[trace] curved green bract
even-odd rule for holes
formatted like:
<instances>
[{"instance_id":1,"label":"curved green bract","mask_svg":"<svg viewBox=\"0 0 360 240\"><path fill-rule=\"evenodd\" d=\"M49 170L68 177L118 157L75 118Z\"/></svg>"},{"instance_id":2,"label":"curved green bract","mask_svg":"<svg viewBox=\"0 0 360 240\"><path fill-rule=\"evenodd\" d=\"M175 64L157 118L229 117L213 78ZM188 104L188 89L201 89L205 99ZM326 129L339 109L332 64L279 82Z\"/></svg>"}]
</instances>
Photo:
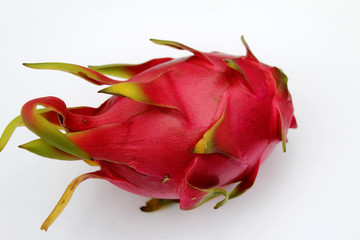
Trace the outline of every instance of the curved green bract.
<instances>
[{"instance_id":1,"label":"curved green bract","mask_svg":"<svg viewBox=\"0 0 360 240\"><path fill-rule=\"evenodd\" d=\"M283 152L286 152L286 135L284 127L284 122L280 108L278 106L277 110L278 108L278 111L280 119L281 134L282 138L282 144Z\"/></svg>"},{"instance_id":2,"label":"curved green bract","mask_svg":"<svg viewBox=\"0 0 360 240\"><path fill-rule=\"evenodd\" d=\"M279 92L280 93L288 96L289 94L287 83L288 83L288 78L282 70L276 67L273 67L273 69L272 73L274 78L276 82L277 88Z\"/></svg>"},{"instance_id":3,"label":"curved green bract","mask_svg":"<svg viewBox=\"0 0 360 240\"><path fill-rule=\"evenodd\" d=\"M75 160L80 160L80 158L62 151L43 140L42 139L38 139L19 146L21 148L23 148L33 153L43 157L54 159L65 160L70 160L68 161Z\"/></svg>"},{"instance_id":4,"label":"curved green bract","mask_svg":"<svg viewBox=\"0 0 360 240\"><path fill-rule=\"evenodd\" d=\"M168 199L161 199L153 198L146 202L146 205L141 207L141 211L146 212L153 212L159 210L172 204L178 202L178 200Z\"/></svg>"},{"instance_id":5,"label":"curved green bract","mask_svg":"<svg viewBox=\"0 0 360 240\"><path fill-rule=\"evenodd\" d=\"M231 68L239 72L245 80L247 84L247 86L254 94L255 92L255 91L250 82L243 71L240 67L234 60L230 59L225 59L225 63Z\"/></svg>"},{"instance_id":6,"label":"curved green bract","mask_svg":"<svg viewBox=\"0 0 360 240\"><path fill-rule=\"evenodd\" d=\"M106 75L114 76L126 79L130 78L150 68L155 66L169 61L173 59L174 58L159 58L157 59L153 59L149 61L139 64L112 64L97 66L88 66L89 68Z\"/></svg>"},{"instance_id":7,"label":"curved green bract","mask_svg":"<svg viewBox=\"0 0 360 240\"><path fill-rule=\"evenodd\" d=\"M124 83L119 83L106 88L99 91L99 93L104 93L122 96L126 97L139 102L150 103L152 103L151 102L142 89L144 83L126 82L122 82Z\"/></svg>"},{"instance_id":8,"label":"curved green bract","mask_svg":"<svg viewBox=\"0 0 360 240\"><path fill-rule=\"evenodd\" d=\"M94 66L87 66L91 69L95 70L100 73L108 75L122 78L127 79L131 78L134 75L129 71L129 67L133 66L129 64L106 64L108 65Z\"/></svg>"},{"instance_id":9,"label":"curved green bract","mask_svg":"<svg viewBox=\"0 0 360 240\"><path fill-rule=\"evenodd\" d=\"M218 141L217 136L218 133L225 134L230 134L230 130L228 128L224 129L222 128L225 125L226 127L227 118L226 111L226 107L225 107L221 116L210 129L205 132L202 139L199 140L192 150L192 153L201 154L208 154L219 153L233 158L237 158L237 154L235 149L231 148L232 144L233 145L231 141L228 142ZM221 130L218 129L221 128Z\"/></svg>"},{"instance_id":10,"label":"curved green bract","mask_svg":"<svg viewBox=\"0 0 360 240\"><path fill-rule=\"evenodd\" d=\"M195 208L196 208L214 198L220 196L224 196L224 199L216 204L213 208L217 209L224 205L229 199L229 195L226 190L219 188L201 189L196 187L189 184L192 187L198 190L205 192L207 192L207 194L200 199L196 204L194 207Z\"/></svg>"},{"instance_id":11,"label":"curved green bract","mask_svg":"<svg viewBox=\"0 0 360 240\"><path fill-rule=\"evenodd\" d=\"M181 110L174 106L163 104L160 102L155 101L149 96L145 93L144 88L145 88L153 83L151 82L147 83L131 82L123 82L108 87L97 92L102 93L103 93L126 97L135 101L145 103L151 105L167 108L176 109L182 112Z\"/></svg>"},{"instance_id":12,"label":"curved green bract","mask_svg":"<svg viewBox=\"0 0 360 240\"><path fill-rule=\"evenodd\" d=\"M202 59L207 63L211 65L214 65L214 63L203 53L197 50L180 43L175 41L164 40L154 39L149 39L156 44L163 45L175 48L181 50L186 50L191 52L196 56Z\"/></svg>"},{"instance_id":13,"label":"curved green bract","mask_svg":"<svg viewBox=\"0 0 360 240\"><path fill-rule=\"evenodd\" d=\"M107 84L110 85L118 83L119 81L109 78L102 74L91 69L78 65L66 63L54 62L47 62L43 63L24 63L22 64L26 66L35 69L36 69L58 70L70 73L82 78L94 84L99 85Z\"/></svg>"},{"instance_id":14,"label":"curved green bract","mask_svg":"<svg viewBox=\"0 0 360 240\"><path fill-rule=\"evenodd\" d=\"M41 230L43 230L47 231L48 229L61 213L64 209L70 200L75 190L79 184L87 179L92 178L105 179L98 172L94 172L92 173L88 173L81 175L73 180L68 186L65 191L61 198L53 210L48 217L44 222L41 227Z\"/></svg>"},{"instance_id":15,"label":"curved green bract","mask_svg":"<svg viewBox=\"0 0 360 240\"><path fill-rule=\"evenodd\" d=\"M250 48L243 35L241 36L241 40L247 51L247 54L246 55L248 58L253 60L259 62L259 61L254 55L250 49Z\"/></svg>"},{"instance_id":16,"label":"curved green bract","mask_svg":"<svg viewBox=\"0 0 360 240\"><path fill-rule=\"evenodd\" d=\"M203 138L199 140L199 141L192 150L192 153L200 154L204 154L219 153L219 150L216 144L215 134L219 126L222 122L224 120L225 114L225 109L222 115L218 121L208 130L204 133Z\"/></svg>"},{"instance_id":17,"label":"curved green bract","mask_svg":"<svg viewBox=\"0 0 360 240\"><path fill-rule=\"evenodd\" d=\"M27 102L29 103L25 104L22 110L22 115L25 126L29 128L33 132L49 144L60 150L83 159L92 160L89 154L83 150L55 127L36 111L36 106L40 105L51 108L50 103L48 107L46 103Z\"/></svg>"},{"instance_id":18,"label":"curved green bract","mask_svg":"<svg viewBox=\"0 0 360 240\"><path fill-rule=\"evenodd\" d=\"M14 132L17 127L24 126L24 123L21 115L19 115L10 122L4 130L0 138L0 152L2 151L8 142L10 138ZM44 109L37 109L36 112L40 114L48 112L48 110Z\"/></svg>"},{"instance_id":19,"label":"curved green bract","mask_svg":"<svg viewBox=\"0 0 360 240\"><path fill-rule=\"evenodd\" d=\"M193 51L198 51L196 50L195 50L185 45L175 41L165 40L155 39L151 39L149 40L155 43L160 45L164 45L168 46L181 50L188 50L192 52Z\"/></svg>"},{"instance_id":20,"label":"curved green bract","mask_svg":"<svg viewBox=\"0 0 360 240\"><path fill-rule=\"evenodd\" d=\"M232 199L241 195L247 191L248 189L252 187L255 181L256 177L258 173L259 167L261 162L260 159L259 159L249 172L247 176L231 191L229 195L229 199Z\"/></svg>"},{"instance_id":21,"label":"curved green bract","mask_svg":"<svg viewBox=\"0 0 360 240\"><path fill-rule=\"evenodd\" d=\"M17 127L22 126L23 126L23 121L21 116L17 116L19 117L14 118L7 126L2 134L0 138L0 151L2 151L4 147L5 147L11 136Z\"/></svg>"}]
</instances>

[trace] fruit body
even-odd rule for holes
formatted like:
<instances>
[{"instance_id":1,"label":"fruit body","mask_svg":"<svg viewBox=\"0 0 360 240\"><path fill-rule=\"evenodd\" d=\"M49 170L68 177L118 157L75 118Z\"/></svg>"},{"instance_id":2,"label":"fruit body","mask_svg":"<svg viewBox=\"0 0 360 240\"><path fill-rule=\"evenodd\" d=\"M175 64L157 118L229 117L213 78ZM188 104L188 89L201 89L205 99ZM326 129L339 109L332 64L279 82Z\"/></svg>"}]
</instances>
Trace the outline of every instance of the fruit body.
<instances>
[{"instance_id":1,"label":"fruit body","mask_svg":"<svg viewBox=\"0 0 360 240\"><path fill-rule=\"evenodd\" d=\"M291 97L287 87L287 77L280 69L266 65L258 61L242 37L247 52L246 56L234 56L217 52L203 53L179 43L170 41L151 40L156 43L190 51L194 54L189 57L178 59L165 58L152 60L138 65L127 65L123 64L83 67L77 65L57 63L24 64L30 68L63 70L79 76L97 85L112 85L99 92L113 95L98 108L82 107L68 109L63 101L54 97L49 97L34 99L25 104L19 117L13 120L5 131L0 142L0 150L4 146L15 127L23 124L41 138L20 146L30 151L45 157L66 160L83 160L92 165L101 166L98 171L79 176L69 185L62 198L41 228L46 230L61 212L79 183L89 178L97 178L106 180L121 188L133 193L153 198L141 210L148 211L156 210L174 201L180 201L180 208L186 210L194 208L219 195L225 197L215 207L220 207L229 199L241 194L253 185L259 167L277 143L281 142L285 151L287 130L297 127ZM240 183L229 193L222 187L238 182ZM110 78L105 75L130 78L126 81L120 81ZM38 105L46 108L38 111Z\"/></svg>"}]
</instances>

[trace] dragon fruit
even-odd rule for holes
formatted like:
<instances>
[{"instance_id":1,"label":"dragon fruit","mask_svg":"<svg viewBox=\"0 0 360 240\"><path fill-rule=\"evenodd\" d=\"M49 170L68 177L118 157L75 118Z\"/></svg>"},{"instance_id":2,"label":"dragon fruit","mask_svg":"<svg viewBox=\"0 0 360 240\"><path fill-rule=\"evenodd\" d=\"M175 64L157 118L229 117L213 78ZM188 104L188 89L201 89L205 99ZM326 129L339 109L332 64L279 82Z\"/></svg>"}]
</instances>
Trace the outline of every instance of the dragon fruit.
<instances>
[{"instance_id":1,"label":"dragon fruit","mask_svg":"<svg viewBox=\"0 0 360 240\"><path fill-rule=\"evenodd\" d=\"M24 125L41 138L19 146L29 151L44 157L63 160L83 160L90 165L99 166L99 170L79 176L70 183L57 205L40 228L46 230L52 224L68 203L76 187L83 181L90 178L102 179L130 192L152 198L140 209L148 212L157 210L173 202L179 202L182 210L192 209L217 196L224 196L214 207L219 208L230 199L239 196L253 185L260 165L280 141L285 152L286 147L286 136L289 128L297 127L290 93L287 87L287 77L279 68L268 66L258 61L242 36L242 41L247 51L246 56L235 56L217 52L204 53L177 42L151 39L155 43L193 52L192 56L177 59L167 58L155 59L138 65L122 64L83 67L78 65L62 63L36 63L23 65L36 69L53 69L72 73L96 85L111 85L99 92L113 95L98 108L84 107L68 108L63 101L55 97L43 97L29 101L22 108L21 115L14 119L5 129L0 141L0 150L2 150L16 127ZM229 193L225 188L232 183L238 183ZM105 75L129 79L125 81L113 79Z\"/></svg>"}]
</instances>

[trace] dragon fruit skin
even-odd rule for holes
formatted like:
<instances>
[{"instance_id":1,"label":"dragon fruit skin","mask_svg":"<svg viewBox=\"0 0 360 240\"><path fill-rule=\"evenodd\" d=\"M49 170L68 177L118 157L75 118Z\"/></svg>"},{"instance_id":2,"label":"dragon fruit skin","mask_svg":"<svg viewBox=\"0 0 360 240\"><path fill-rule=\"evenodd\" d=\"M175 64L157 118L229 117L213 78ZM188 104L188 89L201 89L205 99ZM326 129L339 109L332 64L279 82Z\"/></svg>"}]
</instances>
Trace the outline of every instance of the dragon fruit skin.
<instances>
[{"instance_id":1,"label":"dragon fruit skin","mask_svg":"<svg viewBox=\"0 0 360 240\"><path fill-rule=\"evenodd\" d=\"M30 68L62 70L77 75L94 84L100 85L105 84L110 86L99 91L113 95L98 108L83 107L68 108L62 100L54 97L44 97L29 101L22 108L21 115L13 120L5 130L0 140L0 151L4 147L15 128L24 125L41 138L19 146L41 156L64 160L83 160L91 165L100 166L98 171L81 175L71 182L56 207L41 227L46 230L53 222L65 207L78 184L89 178L97 178L106 180L127 191L152 198L141 210L146 211L154 211L170 203L179 201L181 210L192 209L217 196L224 197L214 208L222 206L227 200L241 194L253 185L260 165L277 144L281 141L285 152L287 130L297 126L290 93L287 88L287 77L280 69L260 63L252 53L243 37L241 38L247 50L246 56L239 57L216 52L210 53L203 53L177 42L151 39L153 42L193 52L193 56L177 59L168 58L156 59L137 65L129 65L123 64L83 67L77 65L61 63L24 64ZM236 182L239 184L229 193L223 187ZM126 81L120 81L110 78L104 75L130 78ZM59 129L65 130L64 134Z\"/></svg>"}]
</instances>

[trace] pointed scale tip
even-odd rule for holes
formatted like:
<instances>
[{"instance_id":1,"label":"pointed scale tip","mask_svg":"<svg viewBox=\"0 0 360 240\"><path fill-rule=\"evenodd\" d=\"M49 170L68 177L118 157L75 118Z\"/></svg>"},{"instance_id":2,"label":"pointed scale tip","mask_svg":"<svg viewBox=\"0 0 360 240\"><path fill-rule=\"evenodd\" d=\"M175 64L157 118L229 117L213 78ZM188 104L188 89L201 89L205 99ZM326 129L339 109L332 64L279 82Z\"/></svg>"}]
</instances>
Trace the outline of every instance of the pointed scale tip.
<instances>
[{"instance_id":1,"label":"pointed scale tip","mask_svg":"<svg viewBox=\"0 0 360 240\"><path fill-rule=\"evenodd\" d=\"M96 93L108 93L106 89L106 88L100 90Z\"/></svg>"},{"instance_id":2,"label":"pointed scale tip","mask_svg":"<svg viewBox=\"0 0 360 240\"><path fill-rule=\"evenodd\" d=\"M166 207L174 203L179 202L178 200L170 199L156 199L154 198L148 201L147 201L145 206L140 207L140 210L144 212L152 212L157 211Z\"/></svg>"},{"instance_id":3,"label":"pointed scale tip","mask_svg":"<svg viewBox=\"0 0 360 240\"><path fill-rule=\"evenodd\" d=\"M62 212L66 206L69 202L75 190L81 182L82 182L90 178L104 179L103 178L98 172L94 172L92 173L86 173L74 179L68 186L62 196L53 210L48 217L44 222L41 227L41 230L43 230L47 231L48 229L58 217Z\"/></svg>"},{"instance_id":4,"label":"pointed scale tip","mask_svg":"<svg viewBox=\"0 0 360 240\"><path fill-rule=\"evenodd\" d=\"M252 92L256 94L256 92L248 79L244 72L240 67L234 60L230 59L224 59L225 63L231 68L239 72L242 76L246 83L246 85Z\"/></svg>"},{"instance_id":5,"label":"pointed scale tip","mask_svg":"<svg viewBox=\"0 0 360 240\"><path fill-rule=\"evenodd\" d=\"M278 107L279 118L280 122L279 122L281 130L280 128L281 137L282 147L284 154L286 151L286 134L284 124L284 122L281 111L280 112L280 107Z\"/></svg>"},{"instance_id":6,"label":"pointed scale tip","mask_svg":"<svg viewBox=\"0 0 360 240\"><path fill-rule=\"evenodd\" d=\"M226 197L221 201L217 203L214 207L214 209L218 209L224 205L225 205L225 204L229 199L228 195L227 197Z\"/></svg>"},{"instance_id":7,"label":"pointed scale tip","mask_svg":"<svg viewBox=\"0 0 360 240\"><path fill-rule=\"evenodd\" d=\"M177 42L168 40L163 40L151 38L150 41L151 41L156 44L163 45L175 48L176 49L183 50L194 51L194 49L190 48L189 47Z\"/></svg>"},{"instance_id":8,"label":"pointed scale tip","mask_svg":"<svg viewBox=\"0 0 360 240\"><path fill-rule=\"evenodd\" d=\"M81 158L75 156L61 150L53 146L42 139L38 139L18 146L21 148L31 152L40 156L52 159L62 160L71 161L76 160L80 160Z\"/></svg>"},{"instance_id":9,"label":"pointed scale tip","mask_svg":"<svg viewBox=\"0 0 360 240\"><path fill-rule=\"evenodd\" d=\"M107 85L111 85L119 83L119 81L114 79L112 79L96 71L79 65L67 63L57 62L44 62L40 63L23 63L24 66L35 69L57 70L73 74L86 80L96 85L101 85L105 84Z\"/></svg>"},{"instance_id":10,"label":"pointed scale tip","mask_svg":"<svg viewBox=\"0 0 360 240\"><path fill-rule=\"evenodd\" d=\"M22 65L28 67L28 68L39 69L46 69L40 64L42 63L22 63Z\"/></svg>"},{"instance_id":11,"label":"pointed scale tip","mask_svg":"<svg viewBox=\"0 0 360 240\"><path fill-rule=\"evenodd\" d=\"M14 118L6 127L0 137L0 152L2 151L8 142L10 138L14 132L16 128L23 125L22 117L21 116L17 116L19 117Z\"/></svg>"},{"instance_id":12,"label":"pointed scale tip","mask_svg":"<svg viewBox=\"0 0 360 240\"><path fill-rule=\"evenodd\" d=\"M161 40L152 38L149 39L149 40L154 43L157 44L161 44Z\"/></svg>"},{"instance_id":13,"label":"pointed scale tip","mask_svg":"<svg viewBox=\"0 0 360 240\"><path fill-rule=\"evenodd\" d=\"M250 48L248 44L245 39L244 35L242 35L241 38L241 40L246 49L247 53L246 52L246 57L248 57L248 58L253 60L259 62L257 58L255 56L250 49Z\"/></svg>"},{"instance_id":14,"label":"pointed scale tip","mask_svg":"<svg viewBox=\"0 0 360 240\"><path fill-rule=\"evenodd\" d=\"M295 129L298 128L298 124L296 119L294 115L292 118L292 120L290 125L290 129L291 128Z\"/></svg>"}]
</instances>

